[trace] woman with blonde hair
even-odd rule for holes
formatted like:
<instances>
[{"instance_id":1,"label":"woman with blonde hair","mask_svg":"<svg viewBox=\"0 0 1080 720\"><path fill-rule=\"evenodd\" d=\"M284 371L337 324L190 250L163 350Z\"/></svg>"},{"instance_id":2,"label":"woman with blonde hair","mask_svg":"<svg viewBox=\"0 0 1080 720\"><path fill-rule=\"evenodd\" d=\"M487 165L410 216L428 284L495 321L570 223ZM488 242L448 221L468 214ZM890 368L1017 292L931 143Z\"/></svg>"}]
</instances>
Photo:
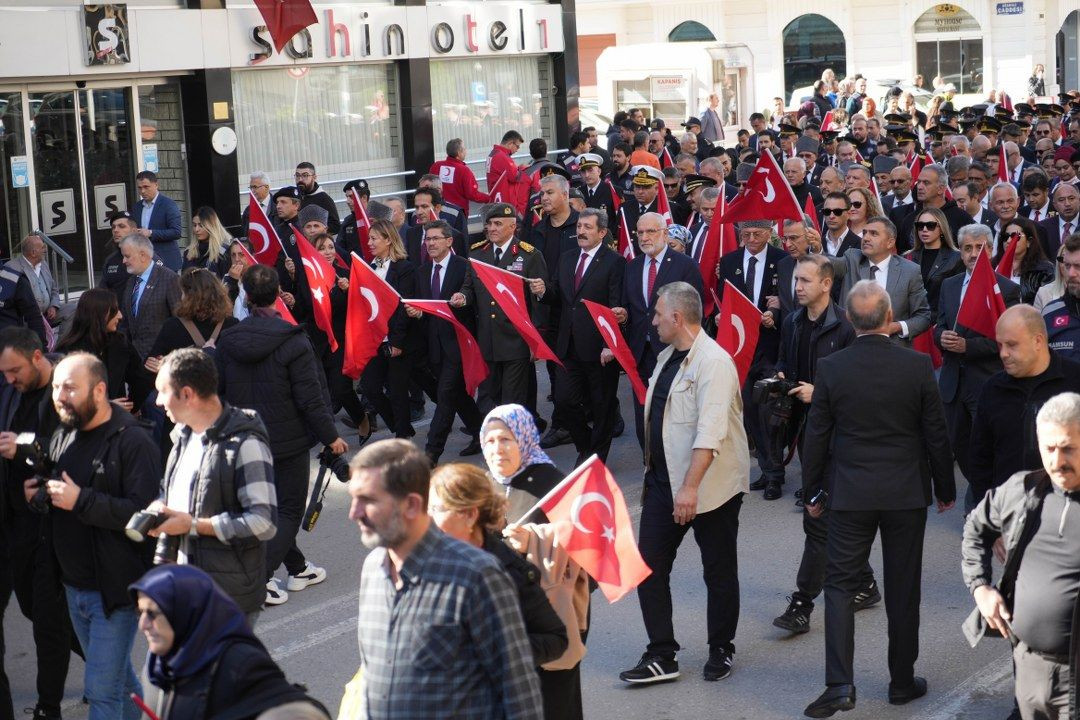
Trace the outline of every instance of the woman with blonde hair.
<instances>
[{"instance_id":1,"label":"woman with blonde hair","mask_svg":"<svg viewBox=\"0 0 1080 720\"><path fill-rule=\"evenodd\" d=\"M551 526L516 526L510 530L510 546L501 536L507 502L481 468L466 463L453 463L439 467L432 473L428 509L434 522L445 534L494 554L515 583L534 659L538 666L545 717L571 720L582 717L580 682L580 662L585 653L584 638L588 613L588 577L555 542ZM545 534L551 538L546 544L540 539Z\"/></svg>"},{"instance_id":2,"label":"woman with blonde hair","mask_svg":"<svg viewBox=\"0 0 1080 720\"><path fill-rule=\"evenodd\" d=\"M192 220L193 241L189 243L184 256L183 269L194 267L208 269L219 278L223 278L228 272L231 264L228 251L233 239L224 228L215 210L211 207L203 206L196 210Z\"/></svg>"},{"instance_id":3,"label":"woman with blonde hair","mask_svg":"<svg viewBox=\"0 0 1080 720\"><path fill-rule=\"evenodd\" d=\"M1065 274L1063 258L1066 244L1062 243L1057 251L1056 262L1055 279L1050 283L1039 288L1033 302L1033 307L1041 313L1045 305L1065 295Z\"/></svg>"},{"instance_id":4,"label":"woman with blonde hair","mask_svg":"<svg viewBox=\"0 0 1080 720\"><path fill-rule=\"evenodd\" d=\"M915 219L913 249L906 255L907 259L920 266L920 270L930 307L936 310L942 284L946 278L964 272L965 268L960 254L953 241L947 219L942 211L936 208L924 207Z\"/></svg>"},{"instance_id":5,"label":"woman with blonde hair","mask_svg":"<svg viewBox=\"0 0 1080 720\"><path fill-rule=\"evenodd\" d=\"M850 231L861 237L867 221L870 217L883 216L883 211L877 198L872 192L860 187L856 187L847 191L851 204L849 216L849 227Z\"/></svg>"}]
</instances>

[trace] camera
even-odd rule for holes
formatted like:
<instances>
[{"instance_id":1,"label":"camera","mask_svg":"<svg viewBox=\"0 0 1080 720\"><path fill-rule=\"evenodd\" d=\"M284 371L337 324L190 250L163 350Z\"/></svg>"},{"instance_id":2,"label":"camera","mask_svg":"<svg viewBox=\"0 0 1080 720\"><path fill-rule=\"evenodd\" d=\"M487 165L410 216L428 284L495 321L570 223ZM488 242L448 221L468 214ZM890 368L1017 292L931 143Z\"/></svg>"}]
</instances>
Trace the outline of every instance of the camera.
<instances>
[{"instance_id":1,"label":"camera","mask_svg":"<svg viewBox=\"0 0 1080 720\"><path fill-rule=\"evenodd\" d=\"M760 379L753 384L752 396L755 403L759 405L774 404L794 404L795 400L788 393L798 387L798 383L777 377Z\"/></svg>"},{"instance_id":2,"label":"camera","mask_svg":"<svg viewBox=\"0 0 1080 720\"><path fill-rule=\"evenodd\" d=\"M329 447L324 447L318 455L320 466L329 469L340 482L347 483L350 478L349 462L344 455L337 455L333 453Z\"/></svg>"},{"instance_id":3,"label":"camera","mask_svg":"<svg viewBox=\"0 0 1080 720\"><path fill-rule=\"evenodd\" d=\"M30 509L34 512L43 514L48 512L51 505L51 501L47 491L45 482L54 476L55 465L35 433L31 432L23 432L16 435L16 459L20 459L31 468L36 484L37 490L29 502Z\"/></svg>"},{"instance_id":4,"label":"camera","mask_svg":"<svg viewBox=\"0 0 1080 720\"><path fill-rule=\"evenodd\" d=\"M802 416L802 403L788 393L799 387L799 383L778 377L760 379L754 383L751 398L757 406L761 421L769 437L769 446L767 450L776 461L786 465L792 455L788 452L797 438Z\"/></svg>"},{"instance_id":5,"label":"camera","mask_svg":"<svg viewBox=\"0 0 1080 720\"><path fill-rule=\"evenodd\" d=\"M329 447L325 447L318 455L320 469L307 507L301 523L303 529L310 532L314 529L323 508L323 502L328 486L326 479L327 471L331 472L341 482L348 482L350 473L349 464L343 455L337 455L332 452Z\"/></svg>"},{"instance_id":6,"label":"camera","mask_svg":"<svg viewBox=\"0 0 1080 720\"><path fill-rule=\"evenodd\" d=\"M164 513L142 510L134 513L128 522L125 528L125 533L130 540L134 542L144 542L147 538L149 531L158 527L165 521L166 517Z\"/></svg>"}]
</instances>

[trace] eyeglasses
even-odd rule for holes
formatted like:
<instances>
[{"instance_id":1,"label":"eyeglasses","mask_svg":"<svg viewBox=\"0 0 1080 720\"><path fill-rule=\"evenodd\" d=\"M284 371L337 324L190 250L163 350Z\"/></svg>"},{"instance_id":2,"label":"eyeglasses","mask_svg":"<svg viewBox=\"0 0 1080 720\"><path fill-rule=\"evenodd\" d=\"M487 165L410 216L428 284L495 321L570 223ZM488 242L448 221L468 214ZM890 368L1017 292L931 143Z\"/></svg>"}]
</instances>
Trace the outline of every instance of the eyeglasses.
<instances>
[{"instance_id":1,"label":"eyeglasses","mask_svg":"<svg viewBox=\"0 0 1080 720\"><path fill-rule=\"evenodd\" d=\"M845 208L823 208L823 215L829 215L840 216L849 211Z\"/></svg>"},{"instance_id":2,"label":"eyeglasses","mask_svg":"<svg viewBox=\"0 0 1080 720\"><path fill-rule=\"evenodd\" d=\"M427 240L443 240L450 239L448 236L438 235L426 235L425 238Z\"/></svg>"},{"instance_id":3,"label":"eyeglasses","mask_svg":"<svg viewBox=\"0 0 1080 720\"><path fill-rule=\"evenodd\" d=\"M852 201L851 203L851 207L857 209L858 209L862 208L864 203L861 201Z\"/></svg>"},{"instance_id":4,"label":"eyeglasses","mask_svg":"<svg viewBox=\"0 0 1080 720\"><path fill-rule=\"evenodd\" d=\"M920 231L925 230L936 230L939 226L938 222L934 221L930 221L922 222L916 221L914 224L915 228Z\"/></svg>"},{"instance_id":5,"label":"eyeglasses","mask_svg":"<svg viewBox=\"0 0 1080 720\"><path fill-rule=\"evenodd\" d=\"M664 187L667 189L676 189L680 188L678 183L669 184L671 183L664 183Z\"/></svg>"},{"instance_id":6,"label":"eyeglasses","mask_svg":"<svg viewBox=\"0 0 1080 720\"><path fill-rule=\"evenodd\" d=\"M294 174L294 178L299 179L309 179L314 177L313 173L307 172L298 172Z\"/></svg>"},{"instance_id":7,"label":"eyeglasses","mask_svg":"<svg viewBox=\"0 0 1080 720\"><path fill-rule=\"evenodd\" d=\"M256 190L260 188L267 187L269 186L266 184L252 184L254 185L249 185L249 190Z\"/></svg>"}]
</instances>

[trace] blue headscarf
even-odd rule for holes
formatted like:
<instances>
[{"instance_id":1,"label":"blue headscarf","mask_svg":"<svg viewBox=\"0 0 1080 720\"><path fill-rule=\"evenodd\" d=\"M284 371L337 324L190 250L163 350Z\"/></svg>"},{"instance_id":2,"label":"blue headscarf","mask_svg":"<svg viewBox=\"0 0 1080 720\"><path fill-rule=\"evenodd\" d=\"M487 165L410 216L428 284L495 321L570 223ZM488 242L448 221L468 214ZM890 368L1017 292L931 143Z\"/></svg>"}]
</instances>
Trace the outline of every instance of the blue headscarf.
<instances>
[{"instance_id":1,"label":"blue headscarf","mask_svg":"<svg viewBox=\"0 0 1080 720\"><path fill-rule=\"evenodd\" d=\"M521 457L521 464L517 472L531 465L543 463L554 464L540 446L539 434L531 413L520 404L507 404L496 407L489 412L482 423L481 436L486 431L487 425L494 419L505 424L517 441ZM493 476L500 484L508 484L514 475L504 477L498 474L496 470L488 468Z\"/></svg>"},{"instance_id":2,"label":"blue headscarf","mask_svg":"<svg viewBox=\"0 0 1080 720\"><path fill-rule=\"evenodd\" d=\"M172 648L163 657L148 652L147 674L153 684L162 688L171 687L178 679L194 675L217 659L229 642L240 640L259 644L248 625L244 614L230 597L203 571L193 566L169 564L153 568L128 588L135 598L140 591L154 601L168 620L175 634Z\"/></svg>"}]
</instances>

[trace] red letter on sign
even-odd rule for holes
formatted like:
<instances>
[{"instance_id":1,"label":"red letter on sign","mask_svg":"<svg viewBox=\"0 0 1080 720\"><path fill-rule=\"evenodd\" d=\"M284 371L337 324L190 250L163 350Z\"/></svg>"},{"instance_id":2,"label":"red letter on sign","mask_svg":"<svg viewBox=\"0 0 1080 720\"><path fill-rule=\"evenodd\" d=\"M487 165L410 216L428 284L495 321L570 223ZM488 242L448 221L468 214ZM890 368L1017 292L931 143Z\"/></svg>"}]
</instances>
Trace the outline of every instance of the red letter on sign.
<instances>
[{"instance_id":1,"label":"red letter on sign","mask_svg":"<svg viewBox=\"0 0 1080 720\"><path fill-rule=\"evenodd\" d=\"M540 35L541 49L547 49L548 45L548 38L547 19L539 19L537 22L540 27Z\"/></svg>"},{"instance_id":2,"label":"red letter on sign","mask_svg":"<svg viewBox=\"0 0 1080 720\"><path fill-rule=\"evenodd\" d=\"M343 50L342 57L348 57L351 53L351 48L349 32L347 25L343 23L334 23L334 17L333 10L329 9L326 12L326 23L329 35L328 42L329 57L333 57L337 56L337 46L336 41L339 34L341 35L343 42Z\"/></svg>"},{"instance_id":3,"label":"red letter on sign","mask_svg":"<svg viewBox=\"0 0 1080 720\"><path fill-rule=\"evenodd\" d=\"M465 39L466 47L469 52L476 52L478 48L475 38L475 30L477 26L477 22L474 22L470 14L465 14L465 23L466 35Z\"/></svg>"}]
</instances>

